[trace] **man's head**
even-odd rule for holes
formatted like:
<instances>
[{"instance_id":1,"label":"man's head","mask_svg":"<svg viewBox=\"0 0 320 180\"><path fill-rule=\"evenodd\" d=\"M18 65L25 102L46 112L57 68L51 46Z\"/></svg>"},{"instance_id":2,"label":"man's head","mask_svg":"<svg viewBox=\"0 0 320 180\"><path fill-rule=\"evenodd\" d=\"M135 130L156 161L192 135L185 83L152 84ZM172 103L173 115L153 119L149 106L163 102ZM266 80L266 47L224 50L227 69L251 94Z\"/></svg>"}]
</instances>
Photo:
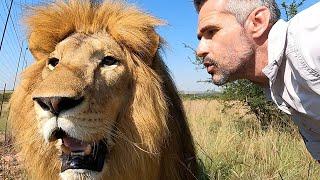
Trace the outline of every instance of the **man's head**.
<instances>
[{"instance_id":1,"label":"man's head","mask_svg":"<svg viewBox=\"0 0 320 180\"><path fill-rule=\"evenodd\" d=\"M242 78L247 78L254 81L253 77L260 73L256 70L259 59L256 59L257 55L262 53L260 47L265 44L270 28L280 17L280 12L274 0L194 0L195 7L199 13L198 32L199 45L197 51L198 56L204 58L204 65L207 67L208 73L212 74L214 83L218 85L226 84L226 82Z\"/></svg>"}]
</instances>

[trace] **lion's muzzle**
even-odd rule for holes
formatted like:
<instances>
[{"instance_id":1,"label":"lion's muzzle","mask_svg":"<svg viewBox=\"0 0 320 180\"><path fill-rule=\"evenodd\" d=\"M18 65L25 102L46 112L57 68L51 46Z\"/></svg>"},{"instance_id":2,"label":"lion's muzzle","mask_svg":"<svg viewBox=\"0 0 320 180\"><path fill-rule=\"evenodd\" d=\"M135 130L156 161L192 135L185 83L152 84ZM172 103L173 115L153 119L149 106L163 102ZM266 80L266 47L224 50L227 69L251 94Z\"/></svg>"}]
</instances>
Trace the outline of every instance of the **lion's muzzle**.
<instances>
[{"instance_id":1,"label":"lion's muzzle","mask_svg":"<svg viewBox=\"0 0 320 180\"><path fill-rule=\"evenodd\" d=\"M52 142L61 139L62 141L61 147L58 149L61 149L61 171L62 173L68 170L87 170L97 172L101 172L103 168L106 159L109 153L106 143L108 141L103 139L91 142L87 142L82 140L77 139L77 136L72 136L70 132L76 133L80 130L75 130L74 125L71 121L67 120L70 124L61 123L59 119L63 114L67 114L71 115L71 111L82 104L84 104L84 97L62 97L58 96L46 97L37 96L32 99L40 106L38 106L41 110L42 113L45 112L50 114L54 121L49 118L45 124L46 139L48 142Z\"/></svg>"},{"instance_id":2,"label":"lion's muzzle","mask_svg":"<svg viewBox=\"0 0 320 180\"><path fill-rule=\"evenodd\" d=\"M58 116L61 111L66 111L75 107L82 103L84 99L84 97L77 98L73 97L34 97L33 100L37 102L43 110L48 111L49 111L56 116Z\"/></svg>"}]
</instances>

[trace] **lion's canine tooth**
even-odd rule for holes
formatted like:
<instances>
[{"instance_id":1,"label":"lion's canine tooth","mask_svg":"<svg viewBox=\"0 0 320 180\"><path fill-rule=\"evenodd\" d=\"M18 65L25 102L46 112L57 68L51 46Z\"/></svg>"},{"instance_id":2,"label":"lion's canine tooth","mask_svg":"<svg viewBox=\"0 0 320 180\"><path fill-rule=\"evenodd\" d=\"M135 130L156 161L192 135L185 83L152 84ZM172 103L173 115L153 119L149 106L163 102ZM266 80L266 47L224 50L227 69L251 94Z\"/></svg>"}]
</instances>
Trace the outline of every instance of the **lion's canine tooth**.
<instances>
[{"instance_id":1,"label":"lion's canine tooth","mask_svg":"<svg viewBox=\"0 0 320 180\"><path fill-rule=\"evenodd\" d=\"M69 155L71 152L70 148L65 146L63 143L61 146L62 152Z\"/></svg>"},{"instance_id":2,"label":"lion's canine tooth","mask_svg":"<svg viewBox=\"0 0 320 180\"><path fill-rule=\"evenodd\" d=\"M90 155L92 151L92 149L91 145L88 145L85 149L84 153L86 154L84 155Z\"/></svg>"}]
</instances>

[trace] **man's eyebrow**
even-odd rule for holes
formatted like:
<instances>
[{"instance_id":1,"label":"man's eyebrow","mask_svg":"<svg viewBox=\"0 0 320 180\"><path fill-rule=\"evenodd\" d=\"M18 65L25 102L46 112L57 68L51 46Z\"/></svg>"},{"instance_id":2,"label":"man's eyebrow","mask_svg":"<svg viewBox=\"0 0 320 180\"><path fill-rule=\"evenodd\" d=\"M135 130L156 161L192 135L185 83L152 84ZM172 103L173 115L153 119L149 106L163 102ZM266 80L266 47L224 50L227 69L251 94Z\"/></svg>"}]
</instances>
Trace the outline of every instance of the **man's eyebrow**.
<instances>
[{"instance_id":1,"label":"man's eyebrow","mask_svg":"<svg viewBox=\"0 0 320 180\"><path fill-rule=\"evenodd\" d=\"M210 29L214 30L218 30L221 29L219 26L215 25L207 25L203 27L202 27L199 32L197 36L198 40L200 40L202 36L203 33Z\"/></svg>"}]
</instances>

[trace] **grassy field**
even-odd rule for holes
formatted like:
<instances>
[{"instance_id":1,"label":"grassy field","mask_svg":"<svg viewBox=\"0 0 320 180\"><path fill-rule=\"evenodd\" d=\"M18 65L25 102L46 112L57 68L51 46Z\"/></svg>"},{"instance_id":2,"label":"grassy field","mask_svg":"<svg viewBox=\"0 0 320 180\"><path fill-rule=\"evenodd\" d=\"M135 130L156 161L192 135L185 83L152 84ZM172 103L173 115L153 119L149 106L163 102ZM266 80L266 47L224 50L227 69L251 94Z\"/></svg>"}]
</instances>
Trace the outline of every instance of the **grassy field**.
<instances>
[{"instance_id":1,"label":"grassy field","mask_svg":"<svg viewBox=\"0 0 320 180\"><path fill-rule=\"evenodd\" d=\"M320 179L320 165L311 158L304 145L304 144L297 131L290 132L284 132L275 127L271 127L266 130L262 130L261 126L253 115L247 114L246 108L239 103L235 103L233 107L225 111L223 105L216 100L185 100L184 104L194 138L195 139L199 157L203 163L207 174L213 179L264 179L286 179L290 180L297 179L297 180Z\"/></svg>"},{"instance_id":2,"label":"grassy field","mask_svg":"<svg viewBox=\"0 0 320 180\"><path fill-rule=\"evenodd\" d=\"M253 114L248 114L247 108L239 103L234 103L232 109L225 109L222 103L214 99L209 100L185 99L184 104L192 133L194 137L200 163L203 163L204 171L211 179L218 179L269 180L313 180L320 179L320 165L313 160L305 148L304 144L297 131L289 132L280 130L276 127L271 127L266 130L263 130ZM0 132L0 153L1 157L0 162L0 179L15 179L21 177L22 172L17 164L16 159L12 152L8 151L10 149L1 142L4 134ZM3 125L4 120L0 119L0 130ZM7 172L6 173L9 178L5 178L3 172Z\"/></svg>"},{"instance_id":3,"label":"grassy field","mask_svg":"<svg viewBox=\"0 0 320 180\"><path fill-rule=\"evenodd\" d=\"M3 132L5 130L5 126L8 114L7 112L8 108L8 104L6 103L3 104L3 108L0 118L0 132ZM1 104L1 100L0 102Z\"/></svg>"}]
</instances>

